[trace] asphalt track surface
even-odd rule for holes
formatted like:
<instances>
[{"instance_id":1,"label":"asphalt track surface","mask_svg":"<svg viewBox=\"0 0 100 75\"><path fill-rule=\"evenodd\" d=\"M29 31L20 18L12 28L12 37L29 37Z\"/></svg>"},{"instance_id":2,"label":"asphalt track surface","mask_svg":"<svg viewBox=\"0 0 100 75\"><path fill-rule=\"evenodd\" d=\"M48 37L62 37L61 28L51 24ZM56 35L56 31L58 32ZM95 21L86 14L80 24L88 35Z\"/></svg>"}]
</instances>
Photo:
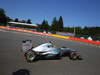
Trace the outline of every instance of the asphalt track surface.
<instances>
[{"instance_id":1,"label":"asphalt track surface","mask_svg":"<svg viewBox=\"0 0 100 75\"><path fill-rule=\"evenodd\" d=\"M30 75L100 75L100 48L98 47L94 47L90 45L82 44L79 42L68 40L58 38L43 36L35 34L24 33L20 32L12 32L0 31L0 75L12 75L12 73L20 69L25 69L29 71ZM33 63L27 63L24 57L22 52L21 51L21 41L26 39L31 39L33 43L33 46L37 46L43 43L47 42L51 40L55 42L56 47L66 46L71 48L75 49L81 53L84 59L85 60L81 60L73 61L71 60L67 57L63 57L62 59L58 60L39 60Z\"/></svg>"}]
</instances>

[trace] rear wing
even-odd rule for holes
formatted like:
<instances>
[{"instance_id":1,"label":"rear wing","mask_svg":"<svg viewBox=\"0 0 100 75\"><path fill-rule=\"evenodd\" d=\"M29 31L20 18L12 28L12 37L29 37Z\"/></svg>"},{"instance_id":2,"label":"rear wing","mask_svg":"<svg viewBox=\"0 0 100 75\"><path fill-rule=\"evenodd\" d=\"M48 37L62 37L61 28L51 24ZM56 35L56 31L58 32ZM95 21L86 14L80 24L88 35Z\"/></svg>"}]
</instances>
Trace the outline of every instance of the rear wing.
<instances>
[{"instance_id":1,"label":"rear wing","mask_svg":"<svg viewBox=\"0 0 100 75\"><path fill-rule=\"evenodd\" d=\"M23 41L22 42L22 51L24 52L28 50L32 49L32 45L33 45L31 40L25 40Z\"/></svg>"}]
</instances>

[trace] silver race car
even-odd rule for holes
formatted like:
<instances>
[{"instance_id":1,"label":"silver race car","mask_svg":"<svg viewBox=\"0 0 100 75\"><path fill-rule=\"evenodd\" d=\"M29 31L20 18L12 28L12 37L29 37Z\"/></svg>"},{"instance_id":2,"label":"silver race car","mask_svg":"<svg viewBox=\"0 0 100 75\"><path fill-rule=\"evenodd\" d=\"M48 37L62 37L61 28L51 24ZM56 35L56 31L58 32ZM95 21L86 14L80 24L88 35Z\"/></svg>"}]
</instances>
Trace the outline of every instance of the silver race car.
<instances>
[{"instance_id":1,"label":"silver race car","mask_svg":"<svg viewBox=\"0 0 100 75\"><path fill-rule=\"evenodd\" d=\"M32 62L37 60L41 58L45 58L48 59L53 58L57 58L57 59L62 57L63 56L67 56L71 59L73 60L80 59L78 60L82 59L79 53L76 51L66 47L56 48L55 47L52 41L42 44L36 47L33 47L32 45L32 41L30 40L24 40L22 43L22 50L24 53L24 55L26 59L28 62Z\"/></svg>"}]
</instances>

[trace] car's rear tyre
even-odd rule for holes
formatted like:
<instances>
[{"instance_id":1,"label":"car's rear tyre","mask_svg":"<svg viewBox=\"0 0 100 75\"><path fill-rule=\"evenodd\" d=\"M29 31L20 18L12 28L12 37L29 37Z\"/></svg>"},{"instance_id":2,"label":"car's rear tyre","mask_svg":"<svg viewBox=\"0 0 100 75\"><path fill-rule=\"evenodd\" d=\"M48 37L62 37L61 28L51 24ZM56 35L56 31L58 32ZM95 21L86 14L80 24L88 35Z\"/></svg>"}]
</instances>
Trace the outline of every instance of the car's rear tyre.
<instances>
[{"instance_id":1,"label":"car's rear tyre","mask_svg":"<svg viewBox=\"0 0 100 75\"><path fill-rule=\"evenodd\" d=\"M70 57L71 60L77 60L78 57L76 53L74 52L72 52L69 57Z\"/></svg>"},{"instance_id":2,"label":"car's rear tyre","mask_svg":"<svg viewBox=\"0 0 100 75\"><path fill-rule=\"evenodd\" d=\"M25 53L25 57L27 61L27 62L31 62L36 61L36 57L37 57L35 52L31 50L30 50Z\"/></svg>"},{"instance_id":3,"label":"car's rear tyre","mask_svg":"<svg viewBox=\"0 0 100 75\"><path fill-rule=\"evenodd\" d=\"M77 56L73 56L69 58L72 60L77 60Z\"/></svg>"},{"instance_id":4,"label":"car's rear tyre","mask_svg":"<svg viewBox=\"0 0 100 75\"><path fill-rule=\"evenodd\" d=\"M82 56L78 56L78 60L83 60Z\"/></svg>"}]
</instances>

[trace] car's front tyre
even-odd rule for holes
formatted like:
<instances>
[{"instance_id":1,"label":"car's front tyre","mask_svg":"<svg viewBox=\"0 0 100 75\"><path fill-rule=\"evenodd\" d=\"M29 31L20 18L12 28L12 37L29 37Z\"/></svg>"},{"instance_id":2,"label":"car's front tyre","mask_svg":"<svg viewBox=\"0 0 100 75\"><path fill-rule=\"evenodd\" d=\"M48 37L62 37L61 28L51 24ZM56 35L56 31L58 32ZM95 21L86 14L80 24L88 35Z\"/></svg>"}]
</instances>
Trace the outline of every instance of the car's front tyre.
<instances>
[{"instance_id":1,"label":"car's front tyre","mask_svg":"<svg viewBox=\"0 0 100 75\"><path fill-rule=\"evenodd\" d=\"M31 62L36 61L36 58L37 56L35 52L31 50L27 50L29 51L25 52L25 57L27 61L27 62Z\"/></svg>"}]
</instances>

